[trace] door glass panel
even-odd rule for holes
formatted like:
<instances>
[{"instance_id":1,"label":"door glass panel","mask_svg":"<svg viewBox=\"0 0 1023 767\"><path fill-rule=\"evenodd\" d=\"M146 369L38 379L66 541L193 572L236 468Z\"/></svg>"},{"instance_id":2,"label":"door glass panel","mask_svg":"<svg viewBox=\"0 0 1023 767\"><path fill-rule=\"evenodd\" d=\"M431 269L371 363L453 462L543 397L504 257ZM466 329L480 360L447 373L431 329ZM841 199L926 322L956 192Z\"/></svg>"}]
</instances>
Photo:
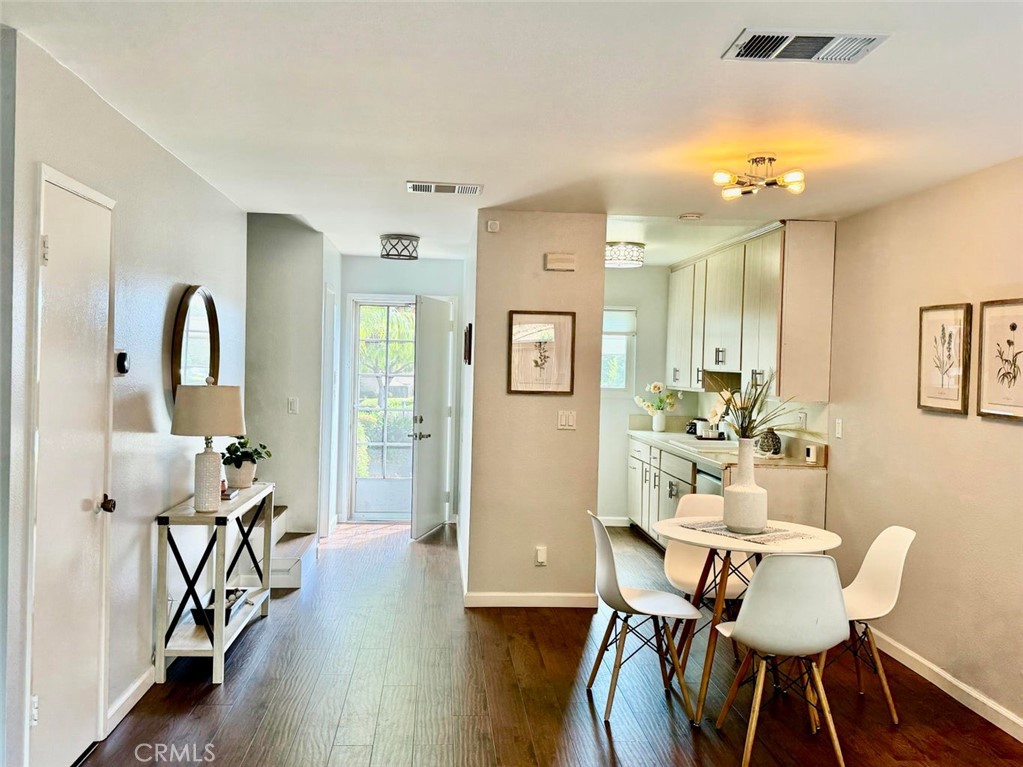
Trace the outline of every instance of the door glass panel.
<instances>
[{"instance_id":1,"label":"door glass panel","mask_svg":"<svg viewBox=\"0 0 1023 767\"><path fill-rule=\"evenodd\" d=\"M412 450L411 446L405 447L399 447L387 445L386 452L385 477L389 479L411 479L412 475Z\"/></svg>"},{"instance_id":2,"label":"door glass panel","mask_svg":"<svg viewBox=\"0 0 1023 767\"><path fill-rule=\"evenodd\" d=\"M355 478L353 518L379 520L409 520L411 512L412 443L415 378L415 306L373 305L360 304L358 308L359 327L358 331L357 388L355 450Z\"/></svg>"}]
</instances>

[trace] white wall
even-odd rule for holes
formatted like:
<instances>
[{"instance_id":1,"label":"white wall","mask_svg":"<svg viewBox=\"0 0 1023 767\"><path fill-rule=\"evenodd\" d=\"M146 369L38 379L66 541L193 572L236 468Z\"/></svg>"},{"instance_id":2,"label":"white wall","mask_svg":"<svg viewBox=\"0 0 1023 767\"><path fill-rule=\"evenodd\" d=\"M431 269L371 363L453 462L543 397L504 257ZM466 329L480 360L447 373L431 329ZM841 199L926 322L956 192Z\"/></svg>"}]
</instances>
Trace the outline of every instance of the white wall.
<instances>
[{"instance_id":1,"label":"white wall","mask_svg":"<svg viewBox=\"0 0 1023 767\"><path fill-rule=\"evenodd\" d=\"M378 258L342 256L343 284L341 342L341 401L340 452L342 460L339 475L339 514L341 519L347 518L350 501L350 478L347 470L352 452L352 380L354 360L354 317L352 311L353 297L366 295L462 297L464 263L458 260L428 259L413 261L397 261ZM456 321L456 337L460 340L461 321L459 317ZM462 312L456 306L456 312L459 316Z\"/></svg>"},{"instance_id":2,"label":"white wall","mask_svg":"<svg viewBox=\"0 0 1023 767\"><path fill-rule=\"evenodd\" d=\"M250 438L267 443L274 455L258 469L260 479L276 482L275 503L288 506L287 530L303 532L316 531L320 489L322 307L325 278L338 281L339 265L326 275L330 249L326 250L324 235L291 216L251 213L248 217L248 320L246 390L246 423ZM299 398L298 414L288 413L288 398Z\"/></svg>"},{"instance_id":3,"label":"white wall","mask_svg":"<svg viewBox=\"0 0 1023 767\"><path fill-rule=\"evenodd\" d=\"M604 289L603 259L606 225L605 215L542 213L486 209L479 212L477 239L474 379L471 472L471 518L467 604L538 604L595 606L593 536L585 512L596 507L598 452L600 343ZM518 309L576 311L575 395L569 396L507 394L506 389L509 310ZM568 273L544 272L543 259L545 252L575 253L578 271ZM557 413L564 408L577 411L576 431L557 431ZM535 545L548 546L549 566L534 567ZM500 220L501 233L486 233L487 219Z\"/></svg>"},{"instance_id":4,"label":"white wall","mask_svg":"<svg viewBox=\"0 0 1023 767\"><path fill-rule=\"evenodd\" d=\"M39 162L45 163L118 201L113 214L112 251L115 301L114 344L131 352L132 373L114 381L114 421L111 494L118 502L110 536L110 702L115 702L151 669L155 548L154 517L192 494L192 459L202 441L170 435L170 329L178 301L187 284L207 285L216 300L221 330L221 382L243 384L245 356L245 215L228 200L100 99L94 92L27 38L17 37L16 147L13 212L12 359L11 533L9 658L15 671L6 688L9 727L6 763L20 765L24 744L19 722L24 721L25 591L27 411L26 406L28 264L36 252Z\"/></svg>"},{"instance_id":5,"label":"white wall","mask_svg":"<svg viewBox=\"0 0 1023 767\"><path fill-rule=\"evenodd\" d=\"M945 685L937 669L993 700L1004 711L984 710L995 720L1023 740L1023 498L1023 424L975 416L979 316L974 316L970 416L929 413L916 408L918 313L921 306L969 301L978 313L980 301L1023 296L1023 190L1017 182L1023 168L1021 158L838 222L831 390L831 417L843 419L843 439L832 439L828 489L828 523L844 540L836 554L844 579L852 577L871 540L885 527L898 523L919 532L908 559L900 602L890 617L877 622L877 628L931 665L931 678Z\"/></svg>"},{"instance_id":6,"label":"white wall","mask_svg":"<svg viewBox=\"0 0 1023 767\"><path fill-rule=\"evenodd\" d=\"M605 272L604 305L608 307L629 307L637 309L637 327L634 390L622 392L600 391L600 436L598 502L598 515L607 520L621 522L626 518L626 496L629 416L644 414L633 401L635 394L644 394L644 387L652 381L664 381L666 350L668 283L668 267L645 266L638 269L610 269ZM687 406L695 403L696 395L682 396L677 413L689 412Z\"/></svg>"}]
</instances>

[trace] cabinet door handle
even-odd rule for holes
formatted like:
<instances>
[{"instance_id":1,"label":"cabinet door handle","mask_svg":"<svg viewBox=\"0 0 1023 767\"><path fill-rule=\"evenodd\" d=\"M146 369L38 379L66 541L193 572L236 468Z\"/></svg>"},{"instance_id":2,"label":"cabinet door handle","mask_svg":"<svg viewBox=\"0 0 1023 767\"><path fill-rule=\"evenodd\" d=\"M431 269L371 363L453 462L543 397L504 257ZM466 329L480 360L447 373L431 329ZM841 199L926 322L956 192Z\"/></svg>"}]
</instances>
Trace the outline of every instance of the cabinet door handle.
<instances>
[{"instance_id":1,"label":"cabinet door handle","mask_svg":"<svg viewBox=\"0 0 1023 767\"><path fill-rule=\"evenodd\" d=\"M672 369L672 381L674 382L678 382L679 378L679 368L676 367Z\"/></svg>"},{"instance_id":2,"label":"cabinet door handle","mask_svg":"<svg viewBox=\"0 0 1023 767\"><path fill-rule=\"evenodd\" d=\"M725 348L715 348L714 357L714 361L716 365L725 364Z\"/></svg>"},{"instance_id":3,"label":"cabinet door handle","mask_svg":"<svg viewBox=\"0 0 1023 767\"><path fill-rule=\"evenodd\" d=\"M655 490L659 489L660 472L658 472L653 474L653 487Z\"/></svg>"},{"instance_id":4,"label":"cabinet door handle","mask_svg":"<svg viewBox=\"0 0 1023 767\"><path fill-rule=\"evenodd\" d=\"M696 384L703 384L703 369L698 367L696 370Z\"/></svg>"},{"instance_id":5,"label":"cabinet door handle","mask_svg":"<svg viewBox=\"0 0 1023 767\"><path fill-rule=\"evenodd\" d=\"M668 486L668 498L671 499L675 498L677 495L677 486L675 482L669 481Z\"/></svg>"}]
</instances>

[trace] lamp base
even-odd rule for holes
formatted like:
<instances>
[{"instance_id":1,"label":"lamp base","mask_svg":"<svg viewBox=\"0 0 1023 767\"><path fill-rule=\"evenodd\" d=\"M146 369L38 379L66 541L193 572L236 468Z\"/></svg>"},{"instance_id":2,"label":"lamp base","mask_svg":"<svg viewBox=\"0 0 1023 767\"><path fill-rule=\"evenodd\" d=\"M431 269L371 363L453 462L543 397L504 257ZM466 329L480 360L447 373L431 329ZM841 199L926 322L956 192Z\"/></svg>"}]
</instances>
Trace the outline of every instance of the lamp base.
<instances>
[{"instance_id":1,"label":"lamp base","mask_svg":"<svg viewBox=\"0 0 1023 767\"><path fill-rule=\"evenodd\" d=\"M198 512L207 513L219 511L221 500L221 455L209 447L204 451L195 455L194 494L193 508Z\"/></svg>"}]
</instances>

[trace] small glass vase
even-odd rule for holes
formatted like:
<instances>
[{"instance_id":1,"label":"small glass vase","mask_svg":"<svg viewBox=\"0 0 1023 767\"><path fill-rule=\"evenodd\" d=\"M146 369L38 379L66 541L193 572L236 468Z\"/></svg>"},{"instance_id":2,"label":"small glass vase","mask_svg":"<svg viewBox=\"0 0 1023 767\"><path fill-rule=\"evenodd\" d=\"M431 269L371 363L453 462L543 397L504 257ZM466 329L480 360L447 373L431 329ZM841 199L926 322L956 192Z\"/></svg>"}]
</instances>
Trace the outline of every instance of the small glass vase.
<instances>
[{"instance_id":1,"label":"small glass vase","mask_svg":"<svg viewBox=\"0 0 1023 767\"><path fill-rule=\"evenodd\" d=\"M662 409L654 412L652 419L652 428L654 432L664 432L666 429L666 413Z\"/></svg>"},{"instance_id":2,"label":"small glass vase","mask_svg":"<svg viewBox=\"0 0 1023 767\"><path fill-rule=\"evenodd\" d=\"M738 460L731 483L723 490L724 502L723 521L727 528L734 532L745 534L754 534L762 532L767 525L768 516L767 501L767 491L756 484L754 476L754 463L755 441L751 439L739 439Z\"/></svg>"}]
</instances>

